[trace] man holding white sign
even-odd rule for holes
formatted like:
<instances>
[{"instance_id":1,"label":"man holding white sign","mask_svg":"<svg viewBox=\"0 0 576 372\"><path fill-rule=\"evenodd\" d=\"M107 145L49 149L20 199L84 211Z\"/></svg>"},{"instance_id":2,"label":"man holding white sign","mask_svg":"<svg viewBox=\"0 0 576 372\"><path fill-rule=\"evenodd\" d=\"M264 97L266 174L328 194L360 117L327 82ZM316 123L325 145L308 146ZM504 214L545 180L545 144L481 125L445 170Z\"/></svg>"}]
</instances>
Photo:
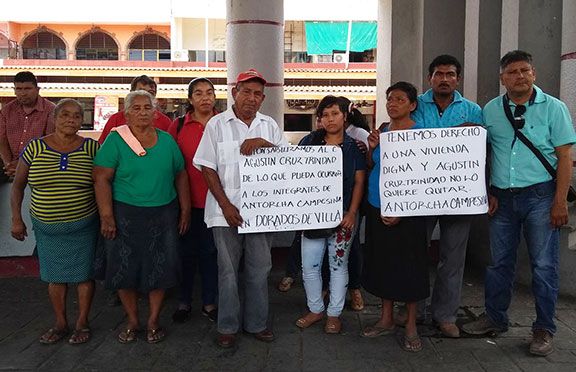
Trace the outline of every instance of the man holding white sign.
<instances>
[{"instance_id":1,"label":"man holding white sign","mask_svg":"<svg viewBox=\"0 0 576 372\"><path fill-rule=\"evenodd\" d=\"M429 237L435 225L439 223L441 233L439 259L431 302L432 319L438 323L440 331L447 337L460 337L460 332L455 323L457 312L460 304L461 290L469 231L472 217L468 215L441 215L428 218ZM448 55L440 55L433 60L429 66L428 77L431 89L418 97L418 107L413 115L413 119L427 128L450 128L464 124L482 124L482 116L480 106L464 98L457 90L461 76L461 65L455 57ZM484 169L479 169L480 174Z\"/></svg>"},{"instance_id":2,"label":"man holding white sign","mask_svg":"<svg viewBox=\"0 0 576 372\"><path fill-rule=\"evenodd\" d=\"M238 234L238 227L242 225L243 219L239 212L240 204L240 177L239 168L240 154L251 155L257 148L280 146L288 146L287 142L275 120L258 112L265 97L264 88L266 81L260 73L253 69L238 74L236 85L232 90L234 105L226 111L213 117L207 124L194 159L194 164L201 169L209 189L205 210L205 222L212 230L218 253L218 290L219 294L218 319L218 345L225 348L235 346L236 334L243 329L252 334L259 340L267 342L274 340L274 334L267 328L268 310L268 276L272 265L270 252L272 237L269 233ZM243 312L240 306L238 275L240 259L244 252L245 299Z\"/></svg>"}]
</instances>

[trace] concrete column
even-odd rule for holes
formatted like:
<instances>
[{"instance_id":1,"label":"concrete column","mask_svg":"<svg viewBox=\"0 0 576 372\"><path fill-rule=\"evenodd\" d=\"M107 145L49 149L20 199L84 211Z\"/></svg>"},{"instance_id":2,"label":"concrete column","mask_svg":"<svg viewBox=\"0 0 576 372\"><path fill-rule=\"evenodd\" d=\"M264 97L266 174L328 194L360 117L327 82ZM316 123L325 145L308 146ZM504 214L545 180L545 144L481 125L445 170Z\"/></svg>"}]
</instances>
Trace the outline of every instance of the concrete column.
<instances>
[{"instance_id":1,"label":"concrete column","mask_svg":"<svg viewBox=\"0 0 576 372\"><path fill-rule=\"evenodd\" d=\"M284 39L284 11L283 0L266 2L265 7L261 0L227 0L226 54L227 66L228 96L228 105L232 105L231 89L235 84L238 73L253 68L257 69L265 78L268 82L265 89L266 97L262 106L261 112L274 118L283 129L284 99L283 95L284 71L283 67Z\"/></svg>"},{"instance_id":2,"label":"concrete column","mask_svg":"<svg viewBox=\"0 0 576 372\"><path fill-rule=\"evenodd\" d=\"M391 65L392 43L392 0L379 0L378 7L377 64L377 91L376 112L376 117L375 126L378 127L381 123L389 120L385 106L385 92L391 82Z\"/></svg>"},{"instance_id":3,"label":"concrete column","mask_svg":"<svg viewBox=\"0 0 576 372\"><path fill-rule=\"evenodd\" d=\"M502 31L500 43L501 46L500 55L501 57L509 51L518 49L518 39L519 17L520 0L502 0L502 4L501 29ZM505 93L505 88L500 85L500 92L501 94Z\"/></svg>"},{"instance_id":4,"label":"concrete column","mask_svg":"<svg viewBox=\"0 0 576 372\"><path fill-rule=\"evenodd\" d=\"M475 102L477 101L478 75L478 63L479 41L480 13L480 0L466 0L465 17L465 42L464 59L463 63L466 67L465 76L461 83L462 89L462 93L469 99Z\"/></svg>"},{"instance_id":5,"label":"concrete column","mask_svg":"<svg viewBox=\"0 0 576 372\"><path fill-rule=\"evenodd\" d=\"M560 89L560 99L566 103L570 111L572 117L573 123L576 123L576 1L572 0L564 0L562 12L562 37L561 60Z\"/></svg>"},{"instance_id":6,"label":"concrete column","mask_svg":"<svg viewBox=\"0 0 576 372\"><path fill-rule=\"evenodd\" d=\"M393 1L392 6L392 17L391 36L392 40L391 53L391 84L400 81L412 82L420 93L423 88L421 79L423 68L423 22L424 0L405 0L403 1Z\"/></svg>"},{"instance_id":7,"label":"concrete column","mask_svg":"<svg viewBox=\"0 0 576 372\"><path fill-rule=\"evenodd\" d=\"M183 41L182 38L182 18L177 18L172 15L170 22L170 46L172 51L177 51L182 50Z\"/></svg>"},{"instance_id":8,"label":"concrete column","mask_svg":"<svg viewBox=\"0 0 576 372\"><path fill-rule=\"evenodd\" d=\"M518 49L518 38L519 16L520 0L502 0L502 4L501 23L502 27L501 44L501 54L502 56L509 51Z\"/></svg>"},{"instance_id":9,"label":"concrete column","mask_svg":"<svg viewBox=\"0 0 576 372\"><path fill-rule=\"evenodd\" d=\"M464 76L466 73L466 67L464 63L465 27L466 1L442 0L425 0L424 5L423 54L423 61L422 78L424 90L428 88L428 64L437 56L443 54L449 54L457 58L463 66Z\"/></svg>"},{"instance_id":10,"label":"concrete column","mask_svg":"<svg viewBox=\"0 0 576 372\"><path fill-rule=\"evenodd\" d=\"M501 44L497 42L502 36L502 0L493 0L491 1L480 1L479 14L479 26L477 58L476 95L476 102L482 107L490 100L500 94L499 69L499 61L501 57ZM466 78L470 77L470 66L466 63ZM469 92L465 92L467 96Z\"/></svg>"},{"instance_id":11,"label":"concrete column","mask_svg":"<svg viewBox=\"0 0 576 372\"><path fill-rule=\"evenodd\" d=\"M519 13L518 36L518 48L526 51L532 54L534 58L534 64L537 74L537 79L536 84L549 94L558 97L560 89L560 62L562 38L562 1L554 0L522 0L520 3Z\"/></svg>"}]
</instances>

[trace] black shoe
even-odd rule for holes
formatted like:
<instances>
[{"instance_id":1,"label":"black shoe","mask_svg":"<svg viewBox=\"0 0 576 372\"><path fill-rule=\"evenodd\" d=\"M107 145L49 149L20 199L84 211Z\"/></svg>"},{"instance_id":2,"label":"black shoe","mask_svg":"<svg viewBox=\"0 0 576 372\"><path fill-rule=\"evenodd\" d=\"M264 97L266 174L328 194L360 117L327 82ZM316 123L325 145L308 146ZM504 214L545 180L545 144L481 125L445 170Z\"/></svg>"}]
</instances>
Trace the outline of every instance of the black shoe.
<instances>
[{"instance_id":1,"label":"black shoe","mask_svg":"<svg viewBox=\"0 0 576 372\"><path fill-rule=\"evenodd\" d=\"M177 323L184 323L188 321L190 319L191 315L191 309L179 309L174 312L174 313L172 317L173 321Z\"/></svg>"},{"instance_id":2,"label":"black shoe","mask_svg":"<svg viewBox=\"0 0 576 372\"><path fill-rule=\"evenodd\" d=\"M217 308L213 308L212 310L208 311L203 307L202 310L202 314L207 317L210 321L215 322L216 322L218 317L218 313Z\"/></svg>"}]
</instances>

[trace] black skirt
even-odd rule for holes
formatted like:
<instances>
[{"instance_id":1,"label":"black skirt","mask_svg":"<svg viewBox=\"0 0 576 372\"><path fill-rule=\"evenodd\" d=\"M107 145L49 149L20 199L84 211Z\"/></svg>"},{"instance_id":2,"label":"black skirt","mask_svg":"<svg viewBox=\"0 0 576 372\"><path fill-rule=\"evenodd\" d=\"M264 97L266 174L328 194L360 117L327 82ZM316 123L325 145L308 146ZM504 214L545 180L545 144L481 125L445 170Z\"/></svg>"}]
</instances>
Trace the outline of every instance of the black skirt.
<instances>
[{"instance_id":1,"label":"black skirt","mask_svg":"<svg viewBox=\"0 0 576 372\"><path fill-rule=\"evenodd\" d=\"M168 205L156 207L138 207L114 201L114 214L117 230L115 240L102 239L106 255L105 264L105 288L110 289L134 289L144 293L157 289L167 289L178 285L181 271L179 252L178 218L179 214L178 203L176 199Z\"/></svg>"},{"instance_id":2,"label":"black skirt","mask_svg":"<svg viewBox=\"0 0 576 372\"><path fill-rule=\"evenodd\" d=\"M362 279L364 288L373 295L389 300L405 302L415 302L427 298L429 294L429 278L427 260L427 248L426 225L424 217L403 217L397 225L390 227L383 224L380 215L380 210L368 205L366 219L366 241L364 249L364 263Z\"/></svg>"}]
</instances>

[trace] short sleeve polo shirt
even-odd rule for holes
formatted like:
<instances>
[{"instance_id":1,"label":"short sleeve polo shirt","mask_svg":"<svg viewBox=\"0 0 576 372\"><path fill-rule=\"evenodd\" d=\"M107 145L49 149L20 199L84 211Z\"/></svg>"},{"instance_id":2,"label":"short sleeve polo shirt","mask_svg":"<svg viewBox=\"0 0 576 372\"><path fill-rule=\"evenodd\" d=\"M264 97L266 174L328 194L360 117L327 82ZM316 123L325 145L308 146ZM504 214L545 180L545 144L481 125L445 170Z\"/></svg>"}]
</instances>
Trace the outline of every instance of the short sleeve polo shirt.
<instances>
[{"instance_id":1,"label":"short sleeve polo shirt","mask_svg":"<svg viewBox=\"0 0 576 372\"><path fill-rule=\"evenodd\" d=\"M483 111L483 121L488 133L488 139L492 146L491 173L491 185L500 188L512 188L525 187L553 179L542 164L529 148L519 140L515 138L514 131L504 112L502 95L487 103ZM525 124L521 131L535 146L544 156L555 169L557 165L556 147L576 143L576 136L569 112L565 104L559 100L545 93L535 85L536 95L533 104L526 104ZM513 102L508 101L513 113L516 106Z\"/></svg>"}]
</instances>

